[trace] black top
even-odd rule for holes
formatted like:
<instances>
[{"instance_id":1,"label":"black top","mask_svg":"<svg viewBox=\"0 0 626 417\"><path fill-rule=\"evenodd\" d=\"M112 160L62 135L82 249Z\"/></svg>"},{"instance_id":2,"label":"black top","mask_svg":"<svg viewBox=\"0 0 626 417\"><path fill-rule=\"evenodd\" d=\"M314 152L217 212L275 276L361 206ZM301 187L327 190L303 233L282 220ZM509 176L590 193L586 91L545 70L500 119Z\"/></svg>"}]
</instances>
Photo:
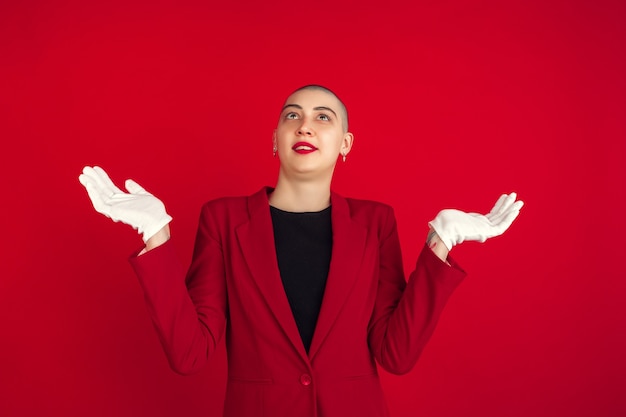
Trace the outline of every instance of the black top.
<instances>
[{"instance_id":1,"label":"black top","mask_svg":"<svg viewBox=\"0 0 626 417\"><path fill-rule=\"evenodd\" d=\"M270 206L278 265L285 292L306 351L309 350L321 306L331 258L332 244L331 206L319 212L296 213L284 211Z\"/></svg>"}]
</instances>

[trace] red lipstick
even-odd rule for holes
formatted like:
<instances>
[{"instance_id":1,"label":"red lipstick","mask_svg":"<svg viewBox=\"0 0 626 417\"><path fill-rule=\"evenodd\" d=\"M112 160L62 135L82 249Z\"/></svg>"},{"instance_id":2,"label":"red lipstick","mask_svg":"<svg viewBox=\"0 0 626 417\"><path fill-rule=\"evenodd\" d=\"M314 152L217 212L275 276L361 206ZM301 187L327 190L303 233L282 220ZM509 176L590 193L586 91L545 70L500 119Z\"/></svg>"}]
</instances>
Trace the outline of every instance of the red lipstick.
<instances>
[{"instance_id":1,"label":"red lipstick","mask_svg":"<svg viewBox=\"0 0 626 417\"><path fill-rule=\"evenodd\" d=\"M292 148L294 151L300 154L307 154L315 151L318 149L309 143L305 142L297 142Z\"/></svg>"}]
</instances>

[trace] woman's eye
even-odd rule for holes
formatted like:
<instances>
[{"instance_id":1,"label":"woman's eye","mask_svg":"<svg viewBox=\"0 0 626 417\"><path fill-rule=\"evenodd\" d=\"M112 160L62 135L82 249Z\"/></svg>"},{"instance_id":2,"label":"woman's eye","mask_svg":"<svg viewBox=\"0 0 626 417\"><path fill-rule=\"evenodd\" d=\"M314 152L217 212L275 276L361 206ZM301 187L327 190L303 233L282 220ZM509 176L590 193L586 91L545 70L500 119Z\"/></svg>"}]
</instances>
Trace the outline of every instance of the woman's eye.
<instances>
[{"instance_id":1,"label":"woman's eye","mask_svg":"<svg viewBox=\"0 0 626 417\"><path fill-rule=\"evenodd\" d=\"M321 114L317 117L321 120L326 121L330 121L330 117L328 115L324 114Z\"/></svg>"},{"instance_id":2,"label":"woman's eye","mask_svg":"<svg viewBox=\"0 0 626 417\"><path fill-rule=\"evenodd\" d=\"M288 113L287 113L285 117L287 119L297 119L297 117L298 117L296 113L292 112Z\"/></svg>"}]
</instances>

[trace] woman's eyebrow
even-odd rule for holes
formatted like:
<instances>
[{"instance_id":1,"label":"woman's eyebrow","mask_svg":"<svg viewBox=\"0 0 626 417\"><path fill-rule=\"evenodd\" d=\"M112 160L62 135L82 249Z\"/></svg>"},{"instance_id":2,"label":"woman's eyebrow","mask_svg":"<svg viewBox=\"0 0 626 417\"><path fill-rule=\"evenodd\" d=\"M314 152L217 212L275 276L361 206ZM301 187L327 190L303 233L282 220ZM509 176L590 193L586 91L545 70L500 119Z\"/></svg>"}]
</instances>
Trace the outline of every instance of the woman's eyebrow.
<instances>
[{"instance_id":1,"label":"woman's eyebrow","mask_svg":"<svg viewBox=\"0 0 626 417\"><path fill-rule=\"evenodd\" d=\"M317 106L319 107L315 107L314 110L326 110L331 112L336 117L337 117L337 113L336 115L335 111L328 107L324 106Z\"/></svg>"},{"instance_id":2,"label":"woman's eyebrow","mask_svg":"<svg viewBox=\"0 0 626 417\"><path fill-rule=\"evenodd\" d=\"M281 113L286 109L290 107L294 107L301 110L303 109L302 106L301 106L297 104L286 104L281 111Z\"/></svg>"},{"instance_id":3,"label":"woman's eyebrow","mask_svg":"<svg viewBox=\"0 0 626 417\"><path fill-rule=\"evenodd\" d=\"M318 106L313 108L313 110L319 111L320 110L325 110L331 112L336 118L337 116L337 115L335 111L328 107L324 106ZM286 109L290 107L293 107L301 110L304 108L303 107L297 104L286 104L281 111L281 113Z\"/></svg>"}]
</instances>

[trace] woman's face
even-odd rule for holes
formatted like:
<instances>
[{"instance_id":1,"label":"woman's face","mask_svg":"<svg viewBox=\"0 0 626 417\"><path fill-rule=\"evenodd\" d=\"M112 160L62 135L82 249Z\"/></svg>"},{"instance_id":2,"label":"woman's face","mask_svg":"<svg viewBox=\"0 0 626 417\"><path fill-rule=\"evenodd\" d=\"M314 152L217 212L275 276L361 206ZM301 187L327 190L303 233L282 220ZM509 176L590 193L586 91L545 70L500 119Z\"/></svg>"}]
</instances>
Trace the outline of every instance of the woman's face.
<instances>
[{"instance_id":1,"label":"woman's face","mask_svg":"<svg viewBox=\"0 0 626 417\"><path fill-rule=\"evenodd\" d=\"M337 98L323 90L305 89L297 92L288 97L281 112L278 124L274 134L274 141L280 160L282 169L294 174L332 174L333 169L339 155L349 153L352 143L352 134L344 131L343 127L345 122L342 118L341 105Z\"/></svg>"}]
</instances>

